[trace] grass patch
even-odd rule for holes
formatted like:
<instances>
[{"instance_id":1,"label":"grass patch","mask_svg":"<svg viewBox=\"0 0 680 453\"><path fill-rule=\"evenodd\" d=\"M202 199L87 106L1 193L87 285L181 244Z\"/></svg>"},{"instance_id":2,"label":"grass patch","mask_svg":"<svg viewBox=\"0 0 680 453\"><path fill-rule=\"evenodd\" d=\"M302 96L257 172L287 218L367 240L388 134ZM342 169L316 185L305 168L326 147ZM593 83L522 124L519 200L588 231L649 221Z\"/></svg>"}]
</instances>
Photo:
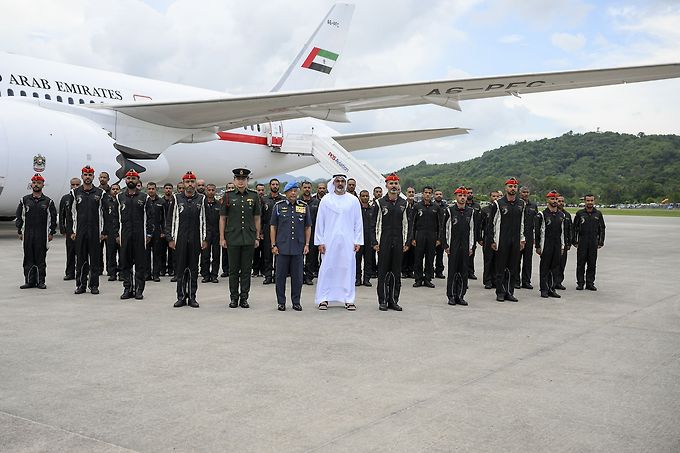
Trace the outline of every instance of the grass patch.
<instances>
[{"instance_id":1,"label":"grass patch","mask_svg":"<svg viewBox=\"0 0 680 453\"><path fill-rule=\"evenodd\" d=\"M672 217L680 217L680 209L674 209L670 210L666 209L625 209L607 208L598 209L606 216L611 215L640 216ZM567 210L573 215L581 208L568 208Z\"/></svg>"}]
</instances>

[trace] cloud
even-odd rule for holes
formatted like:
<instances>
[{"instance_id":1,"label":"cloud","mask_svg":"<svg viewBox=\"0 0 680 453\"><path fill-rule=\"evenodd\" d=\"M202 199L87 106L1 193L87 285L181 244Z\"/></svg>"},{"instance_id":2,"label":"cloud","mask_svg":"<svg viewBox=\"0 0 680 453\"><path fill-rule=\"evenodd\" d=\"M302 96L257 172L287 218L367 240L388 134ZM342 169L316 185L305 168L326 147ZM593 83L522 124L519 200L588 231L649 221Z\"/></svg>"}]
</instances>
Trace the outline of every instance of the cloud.
<instances>
[{"instance_id":1,"label":"cloud","mask_svg":"<svg viewBox=\"0 0 680 453\"><path fill-rule=\"evenodd\" d=\"M521 35L517 34L509 34L511 35L506 35L499 38L498 42L502 44L514 44L522 42L525 38Z\"/></svg>"},{"instance_id":2,"label":"cloud","mask_svg":"<svg viewBox=\"0 0 680 453\"><path fill-rule=\"evenodd\" d=\"M585 36L581 33L577 34L561 33L553 33L551 36L551 40L552 44L566 52L574 52L581 49L585 46L587 40Z\"/></svg>"}]
</instances>

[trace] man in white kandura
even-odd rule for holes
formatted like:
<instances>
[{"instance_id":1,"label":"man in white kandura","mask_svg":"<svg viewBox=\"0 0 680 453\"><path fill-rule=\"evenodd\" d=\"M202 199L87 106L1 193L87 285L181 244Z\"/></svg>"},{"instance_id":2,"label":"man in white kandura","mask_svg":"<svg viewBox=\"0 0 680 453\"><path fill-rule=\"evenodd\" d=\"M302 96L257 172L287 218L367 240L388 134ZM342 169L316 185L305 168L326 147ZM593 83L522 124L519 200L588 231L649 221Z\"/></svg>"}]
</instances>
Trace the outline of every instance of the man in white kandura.
<instances>
[{"instance_id":1,"label":"man in white kandura","mask_svg":"<svg viewBox=\"0 0 680 453\"><path fill-rule=\"evenodd\" d=\"M323 257L323 261L319 270L316 294L316 303L320 310L326 310L329 303L336 302L343 303L347 310L355 310L355 291L356 261L355 254L363 243L363 226L360 202L356 197L346 192L346 176L338 174L333 176L331 183L334 187L334 191L323 197L319 205L314 241Z\"/></svg>"}]
</instances>

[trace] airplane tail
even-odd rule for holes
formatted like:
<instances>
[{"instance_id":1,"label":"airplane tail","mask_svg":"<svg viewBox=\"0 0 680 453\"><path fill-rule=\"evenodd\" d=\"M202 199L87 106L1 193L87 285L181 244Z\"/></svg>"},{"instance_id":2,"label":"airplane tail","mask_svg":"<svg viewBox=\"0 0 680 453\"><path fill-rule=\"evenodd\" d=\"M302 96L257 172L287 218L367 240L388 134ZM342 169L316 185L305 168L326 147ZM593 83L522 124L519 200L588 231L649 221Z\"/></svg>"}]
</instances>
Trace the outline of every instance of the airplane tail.
<instances>
[{"instance_id":1,"label":"airplane tail","mask_svg":"<svg viewBox=\"0 0 680 453\"><path fill-rule=\"evenodd\" d=\"M338 3L334 5L277 83L272 89L271 92L327 88L333 86L335 80L336 68L348 34L350 24L354 10L354 4Z\"/></svg>"}]
</instances>

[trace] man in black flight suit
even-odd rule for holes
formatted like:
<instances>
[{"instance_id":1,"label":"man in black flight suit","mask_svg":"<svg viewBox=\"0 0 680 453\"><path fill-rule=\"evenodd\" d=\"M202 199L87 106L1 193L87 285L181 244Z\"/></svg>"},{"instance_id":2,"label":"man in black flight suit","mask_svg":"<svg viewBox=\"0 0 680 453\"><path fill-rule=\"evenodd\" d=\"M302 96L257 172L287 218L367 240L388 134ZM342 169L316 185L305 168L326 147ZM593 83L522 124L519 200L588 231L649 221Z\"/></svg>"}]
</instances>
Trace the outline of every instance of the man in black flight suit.
<instances>
[{"instance_id":1,"label":"man in black flight suit","mask_svg":"<svg viewBox=\"0 0 680 453\"><path fill-rule=\"evenodd\" d=\"M68 217L71 215L71 205L73 201L72 192L70 191L62 196L59 205L59 217L58 224L60 234L65 235L66 257L65 275L62 280L75 280L75 243L67 232L66 226ZM70 186L72 190L80 186L81 182L79 178L72 178L70 181Z\"/></svg>"},{"instance_id":2,"label":"man in black flight suit","mask_svg":"<svg viewBox=\"0 0 680 453\"><path fill-rule=\"evenodd\" d=\"M429 186L425 186L422 190L423 200L415 204L413 213L412 224L412 228L414 237L410 245L415 248L414 271L414 275L415 281L413 285L415 287L425 286L431 288L436 286L431 282L434 277L434 262L436 247L441 245L441 236L444 219L444 211L439 204L432 201L434 189Z\"/></svg>"},{"instance_id":3,"label":"man in black flight suit","mask_svg":"<svg viewBox=\"0 0 680 453\"><path fill-rule=\"evenodd\" d=\"M457 203L447 209L446 218L444 229L445 233L444 247L448 257L447 296L449 305L455 305L468 306L464 298L468 287L468 272L469 258L473 252L473 246L475 242L476 231L474 210L467 202L468 190L462 186L453 191Z\"/></svg>"},{"instance_id":4,"label":"man in black flight suit","mask_svg":"<svg viewBox=\"0 0 680 453\"><path fill-rule=\"evenodd\" d=\"M573 222L573 244L577 249L577 263L576 268L577 290L583 290L585 279L585 286L587 290L596 291L597 289L594 284L595 278L597 254L599 249L604 246L605 234L605 225L602 213L594 207L595 198L593 194L589 194L584 197L585 208L578 211L575 216Z\"/></svg>"},{"instance_id":5,"label":"man in black flight suit","mask_svg":"<svg viewBox=\"0 0 680 453\"><path fill-rule=\"evenodd\" d=\"M221 250L219 232L219 225L221 205L215 198L216 187L215 184L207 184L205 188L205 202L206 230L208 247L201 252L201 267L202 283L218 283L218 278L220 262L220 254Z\"/></svg>"},{"instance_id":6,"label":"man in black flight suit","mask_svg":"<svg viewBox=\"0 0 680 453\"><path fill-rule=\"evenodd\" d=\"M557 205L557 192L553 190L546 195L548 205L546 209L537 213L535 221L535 244L536 252L540 257L540 291L542 299L550 297L557 298L561 297L555 290L556 282L559 272L560 260L561 256L564 252L564 217Z\"/></svg>"}]
</instances>

